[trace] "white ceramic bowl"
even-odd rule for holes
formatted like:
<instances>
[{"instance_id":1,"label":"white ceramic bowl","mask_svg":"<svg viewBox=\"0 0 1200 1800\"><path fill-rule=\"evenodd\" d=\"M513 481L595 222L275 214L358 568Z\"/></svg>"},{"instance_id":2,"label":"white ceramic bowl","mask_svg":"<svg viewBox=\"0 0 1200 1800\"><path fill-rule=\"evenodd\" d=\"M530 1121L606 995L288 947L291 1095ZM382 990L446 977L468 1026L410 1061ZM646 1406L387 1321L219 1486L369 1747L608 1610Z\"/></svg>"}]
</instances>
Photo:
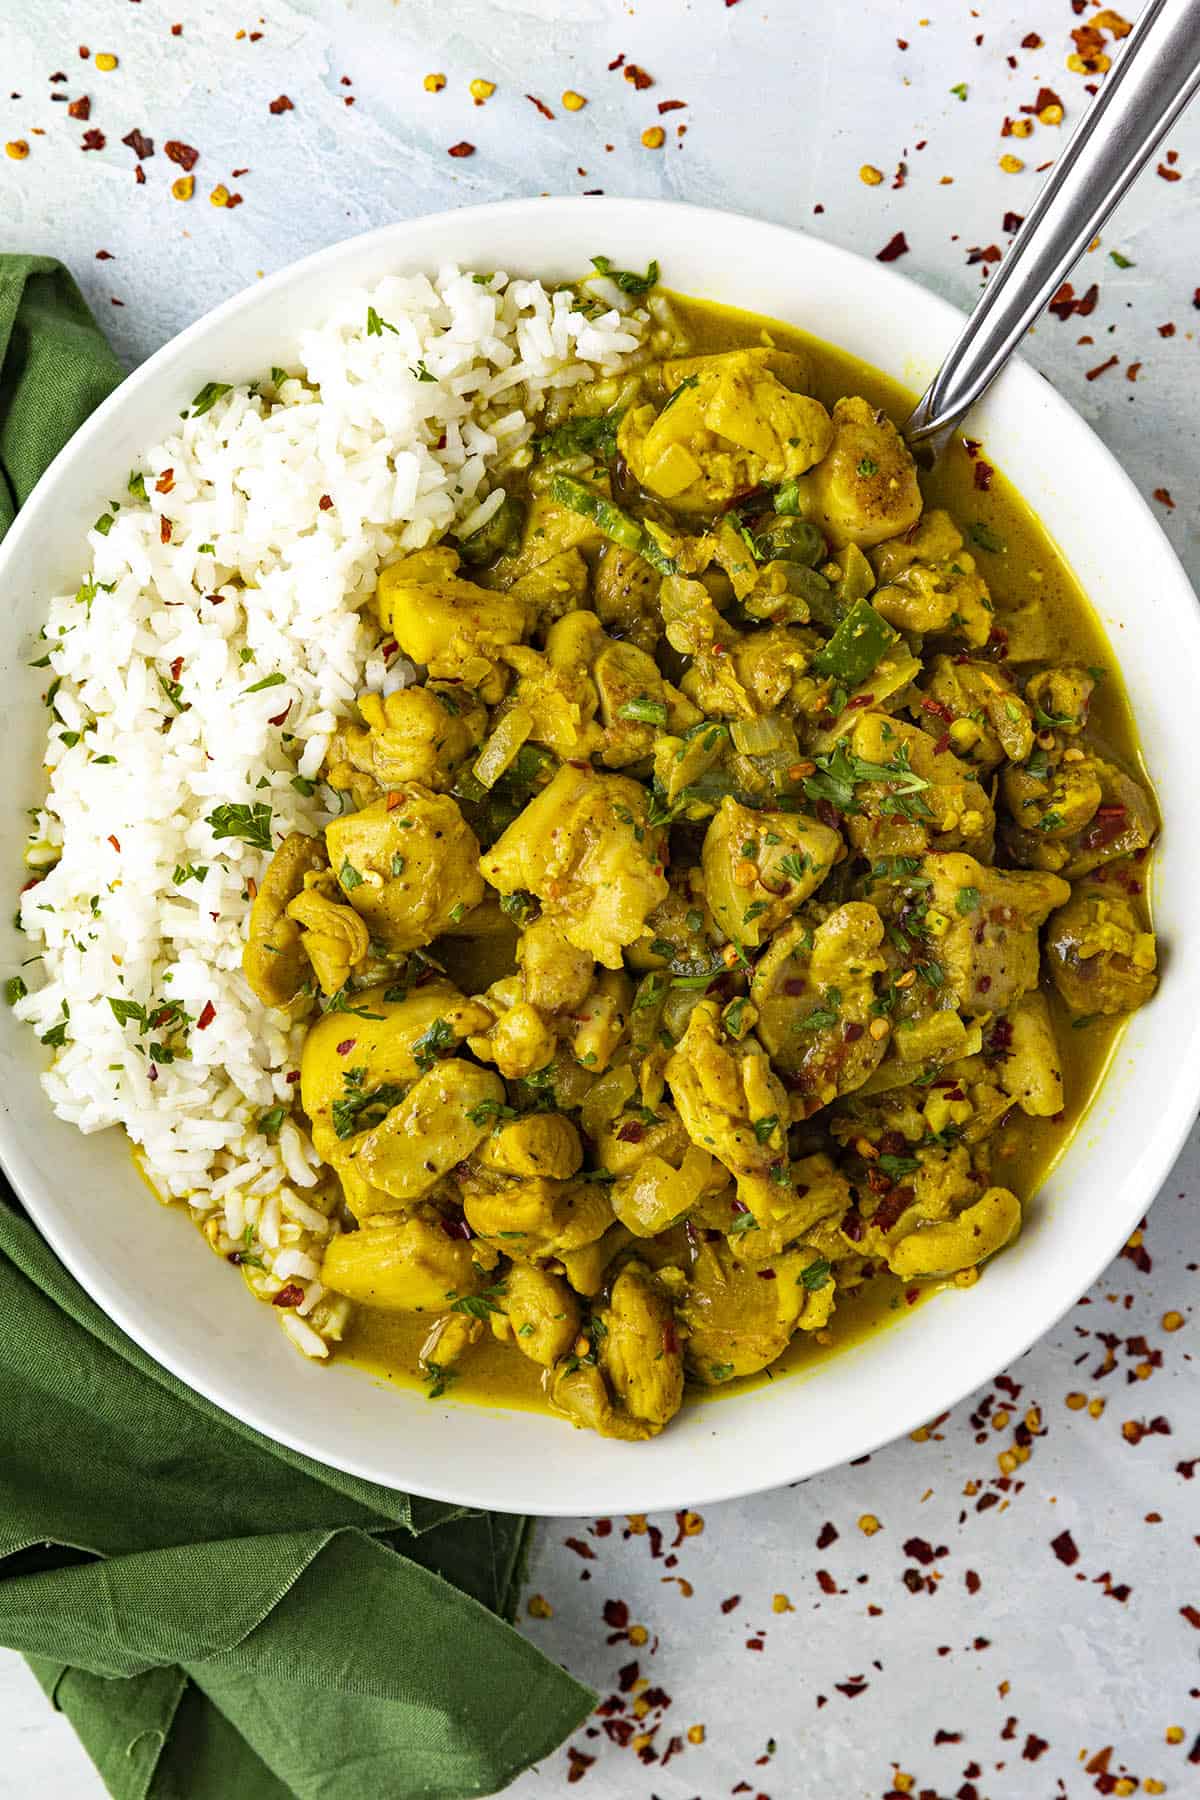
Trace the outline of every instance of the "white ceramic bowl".
<instances>
[{"instance_id":1,"label":"white ceramic bowl","mask_svg":"<svg viewBox=\"0 0 1200 1800\"><path fill-rule=\"evenodd\" d=\"M127 1333L185 1382L263 1433L325 1462L392 1486L466 1503L549 1514L606 1513L710 1502L797 1480L870 1450L952 1405L1020 1354L1061 1316L1116 1252L1155 1195L1190 1128L1200 1091L1200 940L1189 908L1200 887L1200 835L1190 828L1200 622L1194 596L1156 521L1112 456L1035 371L1010 366L970 425L1042 518L1096 606L1126 679L1165 818L1156 876L1157 920L1165 951L1161 994L1130 1023L1099 1101L1033 1206L1020 1239L971 1291L942 1293L907 1320L805 1375L723 1403L687 1408L660 1439L640 1446L609 1442L545 1416L433 1403L342 1366L316 1367L293 1352L267 1309L250 1304L235 1276L208 1252L184 1218L153 1205L117 1132L86 1138L52 1116L37 1079L43 1051L0 1007L0 1157L30 1214L83 1286ZM289 357L298 330L319 321L340 289L449 262L565 279L600 251L633 268L657 256L670 286L802 325L921 391L961 322L954 309L877 263L776 226L673 204L581 198L515 201L396 224L314 255L229 301L151 357L85 425L46 473L0 550L0 679L6 699L7 776L0 802L0 865L17 885L28 807L38 796L45 725L41 676L27 667L48 598L79 583L86 530L145 445L155 442L205 380L248 380ZM5 924L4 972L20 963L25 942Z\"/></svg>"}]
</instances>

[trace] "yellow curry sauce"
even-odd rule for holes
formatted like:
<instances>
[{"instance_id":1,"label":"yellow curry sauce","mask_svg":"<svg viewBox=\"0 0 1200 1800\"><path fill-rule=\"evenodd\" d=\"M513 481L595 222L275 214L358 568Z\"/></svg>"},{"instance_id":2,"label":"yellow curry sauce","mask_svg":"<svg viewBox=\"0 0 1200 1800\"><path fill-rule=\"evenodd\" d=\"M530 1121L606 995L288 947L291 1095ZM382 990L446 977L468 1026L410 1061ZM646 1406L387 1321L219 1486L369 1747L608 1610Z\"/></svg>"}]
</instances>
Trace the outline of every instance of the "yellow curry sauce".
<instances>
[{"instance_id":1,"label":"yellow curry sauce","mask_svg":"<svg viewBox=\"0 0 1200 1800\"><path fill-rule=\"evenodd\" d=\"M352 1229L330 1246L324 1279L356 1302L339 1355L391 1380L488 1404L547 1406L613 1436L648 1437L669 1420L683 1379L710 1395L810 1363L871 1333L949 1278L967 1286L1004 1242L1088 1107L1128 1012L1154 990L1146 883L1156 819L1117 668L1098 622L1047 535L977 445L957 445L920 487L892 427L911 406L901 387L833 347L771 322L672 295L661 312L659 357L632 382L598 384L552 420L531 474L504 477L511 504L484 544L410 556L380 580L380 623L429 674L430 694L372 701L331 751L326 774L346 808L321 839L288 839L256 900L245 964L253 986L278 1005L315 984L336 1003L309 1031L300 1090L317 1147L340 1179ZM613 859L590 904L539 866L595 799L597 770L651 873ZM704 1258L720 1284L759 1301L762 1281L800 1290L742 1342L701 1289ZM561 1237L561 1207L601 1222ZM607 443L575 427L617 412ZM457 639L439 638L435 620L455 607ZM505 790L533 754L527 790ZM430 720L440 747L413 742Z\"/></svg>"}]
</instances>

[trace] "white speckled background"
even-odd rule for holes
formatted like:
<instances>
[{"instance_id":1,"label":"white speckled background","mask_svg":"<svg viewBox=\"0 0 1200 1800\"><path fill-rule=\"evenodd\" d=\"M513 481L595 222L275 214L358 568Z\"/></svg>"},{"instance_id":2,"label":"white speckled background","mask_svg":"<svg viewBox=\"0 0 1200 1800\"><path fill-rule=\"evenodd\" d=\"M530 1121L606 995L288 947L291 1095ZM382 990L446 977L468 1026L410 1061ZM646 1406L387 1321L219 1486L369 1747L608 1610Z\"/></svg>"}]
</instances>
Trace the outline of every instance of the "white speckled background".
<instances>
[{"instance_id":1,"label":"white speckled background","mask_svg":"<svg viewBox=\"0 0 1200 1800\"><path fill-rule=\"evenodd\" d=\"M1025 211L1062 134L1038 123L1029 139L1000 139L1001 122L1050 86L1077 118L1088 77L1068 71L1071 0L736 0L306 0L256 0L242 12L221 0L0 0L0 140L26 139L27 160L0 159L0 249L36 249L65 258L130 365L223 297L305 252L391 218L517 194L584 191L666 196L753 211L873 255L901 228L911 248L899 268L965 305L983 273L968 252L1005 244L1004 213ZM616 1704L510 1792L521 1800L564 1794L574 1772L583 1800L807 1799L1058 1800L1101 1794L1200 1794L1200 1448L1194 1341L1200 1148L1194 1139L1157 1203L1143 1237L1057 1329L989 1391L960 1406L931 1433L794 1489L714 1509L680 1543L676 1519L554 1522L543 1528L531 1575L534 1639ZM1039 326L1028 353L1100 432L1154 503L1195 579L1200 578L1197 317L1199 115L1177 130L1169 179L1146 175L1075 283L1101 287L1092 315ZM102 1791L91 1766L15 1657L0 1652L0 1798L82 1800ZM199 149L194 200L171 199L168 137ZM140 187L123 135L136 126L159 145ZM621 53L653 77L642 91L606 66ZM92 96L86 126L49 95ZM245 199L233 212L207 202L219 180ZM475 75L498 84L482 109L466 93ZM663 149L641 145L668 98ZM120 57L110 74L81 57L79 45ZM996 1457L1015 1444L1028 1458L1003 1476ZM565 88L587 96L582 112L563 111ZM443 93L422 90L429 71L446 73ZM863 162L885 173L873 188L858 179ZM104 147L82 152L84 130L103 132ZM448 146L466 138L476 154L450 160ZM998 166L1006 151L1027 165L1013 175ZM282 93L295 105L273 117L267 104Z\"/></svg>"}]
</instances>

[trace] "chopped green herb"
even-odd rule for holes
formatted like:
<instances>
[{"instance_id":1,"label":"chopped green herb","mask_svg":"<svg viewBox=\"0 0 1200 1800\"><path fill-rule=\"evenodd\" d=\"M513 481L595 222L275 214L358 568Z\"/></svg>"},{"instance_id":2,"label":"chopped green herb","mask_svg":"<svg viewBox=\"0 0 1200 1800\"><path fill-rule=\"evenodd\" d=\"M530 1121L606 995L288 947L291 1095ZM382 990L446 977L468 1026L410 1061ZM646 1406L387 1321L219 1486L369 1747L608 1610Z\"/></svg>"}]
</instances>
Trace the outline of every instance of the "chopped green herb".
<instances>
[{"instance_id":1,"label":"chopped green herb","mask_svg":"<svg viewBox=\"0 0 1200 1800\"><path fill-rule=\"evenodd\" d=\"M191 415L194 418L207 413L221 397L231 391L231 384L211 381L204 385L193 399Z\"/></svg>"},{"instance_id":2,"label":"chopped green herb","mask_svg":"<svg viewBox=\"0 0 1200 1800\"><path fill-rule=\"evenodd\" d=\"M730 1236L738 1235L751 1230L759 1229L759 1223L753 1213L748 1211L736 1213L728 1227L726 1235Z\"/></svg>"},{"instance_id":3,"label":"chopped green herb","mask_svg":"<svg viewBox=\"0 0 1200 1800\"><path fill-rule=\"evenodd\" d=\"M978 909L980 902L980 893L978 888L971 886L966 886L958 890L955 901L957 912L961 915L967 915Z\"/></svg>"},{"instance_id":4,"label":"chopped green herb","mask_svg":"<svg viewBox=\"0 0 1200 1800\"><path fill-rule=\"evenodd\" d=\"M753 1129L757 1142L761 1144L766 1142L778 1128L779 1122L776 1114L753 1121Z\"/></svg>"},{"instance_id":5,"label":"chopped green herb","mask_svg":"<svg viewBox=\"0 0 1200 1800\"><path fill-rule=\"evenodd\" d=\"M445 1050L453 1047L456 1041L453 1029L445 1018L439 1016L430 1025L412 1044L411 1053L418 1068L424 1071L429 1070Z\"/></svg>"},{"instance_id":6,"label":"chopped green herb","mask_svg":"<svg viewBox=\"0 0 1200 1800\"><path fill-rule=\"evenodd\" d=\"M273 1141L278 1137L282 1124L289 1110L283 1104L278 1104L259 1117L256 1128L257 1133Z\"/></svg>"},{"instance_id":7,"label":"chopped green herb","mask_svg":"<svg viewBox=\"0 0 1200 1800\"><path fill-rule=\"evenodd\" d=\"M1124 270L1136 267L1137 265L1118 251L1114 250L1109 252L1110 258L1119 269Z\"/></svg>"},{"instance_id":8,"label":"chopped green herb","mask_svg":"<svg viewBox=\"0 0 1200 1800\"><path fill-rule=\"evenodd\" d=\"M264 803L243 804L222 803L204 820L210 827L215 839L238 838L254 848L267 852L272 849L271 835L272 809Z\"/></svg>"},{"instance_id":9,"label":"chopped green herb","mask_svg":"<svg viewBox=\"0 0 1200 1800\"><path fill-rule=\"evenodd\" d=\"M614 269L609 258L605 256L593 256L591 261L596 273L609 279L624 293L636 297L646 294L658 283L660 270L656 260L651 260L644 276L628 270Z\"/></svg>"},{"instance_id":10,"label":"chopped green herb","mask_svg":"<svg viewBox=\"0 0 1200 1800\"><path fill-rule=\"evenodd\" d=\"M275 672L265 677L243 690L244 694L252 694L284 684L286 677L282 672Z\"/></svg>"},{"instance_id":11,"label":"chopped green herb","mask_svg":"<svg viewBox=\"0 0 1200 1800\"><path fill-rule=\"evenodd\" d=\"M14 1006L27 995L28 991L25 981L20 975L15 975L7 980L5 984L5 998L10 1006Z\"/></svg>"},{"instance_id":12,"label":"chopped green herb","mask_svg":"<svg viewBox=\"0 0 1200 1800\"><path fill-rule=\"evenodd\" d=\"M831 1265L828 1260L821 1258L807 1265L799 1277L799 1283L809 1292L819 1291L828 1285L832 1277Z\"/></svg>"},{"instance_id":13,"label":"chopped green herb","mask_svg":"<svg viewBox=\"0 0 1200 1800\"><path fill-rule=\"evenodd\" d=\"M863 477L870 477L878 472L878 464L872 459L864 456L857 465L857 473Z\"/></svg>"},{"instance_id":14,"label":"chopped green herb","mask_svg":"<svg viewBox=\"0 0 1200 1800\"><path fill-rule=\"evenodd\" d=\"M991 553L998 554L1005 553L1007 548L1005 541L988 525L978 520L970 524L969 533L972 541L981 548Z\"/></svg>"},{"instance_id":15,"label":"chopped green herb","mask_svg":"<svg viewBox=\"0 0 1200 1800\"><path fill-rule=\"evenodd\" d=\"M145 485L145 478L143 473L135 470L130 473L127 484L127 489L130 495L136 499L147 502L148 497Z\"/></svg>"},{"instance_id":16,"label":"chopped green herb","mask_svg":"<svg viewBox=\"0 0 1200 1800\"><path fill-rule=\"evenodd\" d=\"M381 318L372 305L367 310L366 335L382 336L384 329L398 336L397 328L389 322Z\"/></svg>"},{"instance_id":17,"label":"chopped green herb","mask_svg":"<svg viewBox=\"0 0 1200 1800\"><path fill-rule=\"evenodd\" d=\"M668 717L668 708L664 702L653 700L643 695L639 695L618 707L618 717L665 728Z\"/></svg>"},{"instance_id":18,"label":"chopped green herb","mask_svg":"<svg viewBox=\"0 0 1200 1800\"><path fill-rule=\"evenodd\" d=\"M111 530L114 520L112 513L107 513L100 516L94 523L93 529L102 536L107 536Z\"/></svg>"},{"instance_id":19,"label":"chopped green herb","mask_svg":"<svg viewBox=\"0 0 1200 1800\"><path fill-rule=\"evenodd\" d=\"M962 102L966 101L968 94L968 84L965 82L961 82L951 87L949 91Z\"/></svg>"}]
</instances>

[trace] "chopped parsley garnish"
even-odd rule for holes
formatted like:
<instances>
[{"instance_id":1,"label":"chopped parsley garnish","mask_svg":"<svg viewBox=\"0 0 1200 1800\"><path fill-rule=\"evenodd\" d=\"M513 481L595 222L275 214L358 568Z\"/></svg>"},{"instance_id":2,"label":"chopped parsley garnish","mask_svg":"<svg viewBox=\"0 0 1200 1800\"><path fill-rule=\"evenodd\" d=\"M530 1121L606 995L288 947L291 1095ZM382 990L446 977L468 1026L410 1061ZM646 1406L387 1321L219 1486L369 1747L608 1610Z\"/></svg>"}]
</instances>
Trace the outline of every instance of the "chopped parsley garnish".
<instances>
[{"instance_id":1,"label":"chopped parsley garnish","mask_svg":"<svg viewBox=\"0 0 1200 1800\"><path fill-rule=\"evenodd\" d=\"M877 1160L876 1165L885 1176L894 1181L899 1181L905 1176L916 1173L920 1166L917 1158L911 1156L883 1153Z\"/></svg>"},{"instance_id":2,"label":"chopped parsley garnish","mask_svg":"<svg viewBox=\"0 0 1200 1800\"><path fill-rule=\"evenodd\" d=\"M135 470L130 473L127 484L127 490L132 497L144 502L148 500L145 482L145 477L143 473Z\"/></svg>"},{"instance_id":3,"label":"chopped parsley garnish","mask_svg":"<svg viewBox=\"0 0 1200 1800\"><path fill-rule=\"evenodd\" d=\"M178 886L190 880L203 881L208 871L208 865L189 865L177 865L174 870L172 881Z\"/></svg>"},{"instance_id":4,"label":"chopped parsley garnish","mask_svg":"<svg viewBox=\"0 0 1200 1800\"><path fill-rule=\"evenodd\" d=\"M27 984L19 974L9 978L5 984L5 998L10 1006L14 1006L28 994Z\"/></svg>"},{"instance_id":5,"label":"chopped parsley garnish","mask_svg":"<svg viewBox=\"0 0 1200 1800\"><path fill-rule=\"evenodd\" d=\"M819 1291L828 1285L832 1278L830 1261L822 1258L811 1263L800 1273L799 1282L808 1292Z\"/></svg>"},{"instance_id":6,"label":"chopped parsley garnish","mask_svg":"<svg viewBox=\"0 0 1200 1800\"><path fill-rule=\"evenodd\" d=\"M252 694L281 685L285 682L286 678L282 672L275 672L252 684L242 691L246 694Z\"/></svg>"},{"instance_id":7,"label":"chopped parsley garnish","mask_svg":"<svg viewBox=\"0 0 1200 1800\"><path fill-rule=\"evenodd\" d=\"M748 1231L759 1229L759 1223L753 1213L748 1210L736 1214L727 1228L727 1236L740 1235Z\"/></svg>"},{"instance_id":8,"label":"chopped parsley garnish","mask_svg":"<svg viewBox=\"0 0 1200 1800\"><path fill-rule=\"evenodd\" d=\"M1063 815L1053 810L1049 810L1038 823L1036 828L1044 833L1050 833L1060 830L1065 823Z\"/></svg>"},{"instance_id":9,"label":"chopped parsley garnish","mask_svg":"<svg viewBox=\"0 0 1200 1800\"><path fill-rule=\"evenodd\" d=\"M427 369L426 362L422 358L415 367L410 366L409 372L418 382L427 383L434 383L438 378Z\"/></svg>"},{"instance_id":10,"label":"chopped parsley garnish","mask_svg":"<svg viewBox=\"0 0 1200 1800\"><path fill-rule=\"evenodd\" d=\"M338 875L339 885L348 892L363 884L364 877L350 862L346 857Z\"/></svg>"},{"instance_id":11,"label":"chopped parsley garnish","mask_svg":"<svg viewBox=\"0 0 1200 1800\"><path fill-rule=\"evenodd\" d=\"M836 1026L839 1021L842 997L841 992L837 987L829 987L824 996L824 1004L811 1011L801 1020L794 1024L793 1029L797 1031L813 1031Z\"/></svg>"},{"instance_id":12,"label":"chopped parsley garnish","mask_svg":"<svg viewBox=\"0 0 1200 1800\"><path fill-rule=\"evenodd\" d=\"M433 1400L441 1397L458 1377L458 1372L443 1366L434 1361L428 1361L423 1365L426 1371L425 1379L429 1384L428 1399Z\"/></svg>"},{"instance_id":13,"label":"chopped parsley garnish","mask_svg":"<svg viewBox=\"0 0 1200 1800\"><path fill-rule=\"evenodd\" d=\"M970 526L969 530L972 541L981 548L993 554L1005 554L1007 547L1005 541L988 525L980 521L975 521Z\"/></svg>"},{"instance_id":14,"label":"chopped parsley garnish","mask_svg":"<svg viewBox=\"0 0 1200 1800\"><path fill-rule=\"evenodd\" d=\"M100 516L94 523L93 529L102 536L107 536L111 530L114 520L112 513L107 513Z\"/></svg>"},{"instance_id":15,"label":"chopped parsley garnish","mask_svg":"<svg viewBox=\"0 0 1200 1800\"><path fill-rule=\"evenodd\" d=\"M501 895L500 904L502 912L517 924L522 926L528 923L537 911L537 899L530 891L518 889L509 894Z\"/></svg>"},{"instance_id":16,"label":"chopped parsley garnish","mask_svg":"<svg viewBox=\"0 0 1200 1800\"><path fill-rule=\"evenodd\" d=\"M312 797L318 787L316 782L297 774L290 778L290 784L293 789L304 797Z\"/></svg>"},{"instance_id":17,"label":"chopped parsley garnish","mask_svg":"<svg viewBox=\"0 0 1200 1800\"><path fill-rule=\"evenodd\" d=\"M487 1125L514 1119L519 1116L515 1109L502 1102L490 1098L479 1101L474 1107L467 1110L466 1118L479 1129Z\"/></svg>"},{"instance_id":18,"label":"chopped parsley garnish","mask_svg":"<svg viewBox=\"0 0 1200 1800\"><path fill-rule=\"evenodd\" d=\"M756 1140L760 1144L765 1143L778 1128L779 1122L777 1115L771 1115L753 1121L753 1128Z\"/></svg>"},{"instance_id":19,"label":"chopped parsley garnish","mask_svg":"<svg viewBox=\"0 0 1200 1800\"><path fill-rule=\"evenodd\" d=\"M384 329L398 336L397 328L389 322L381 318L373 306L369 306L367 311L366 332L368 336L382 336Z\"/></svg>"},{"instance_id":20,"label":"chopped parsley garnish","mask_svg":"<svg viewBox=\"0 0 1200 1800\"><path fill-rule=\"evenodd\" d=\"M254 848L269 852L272 847L271 835L272 809L264 803L241 804L235 803L222 803L204 820L210 827L215 839L238 838Z\"/></svg>"},{"instance_id":21,"label":"chopped parsley garnish","mask_svg":"<svg viewBox=\"0 0 1200 1800\"><path fill-rule=\"evenodd\" d=\"M729 1379L734 1373L734 1364L730 1362L712 1363L709 1369L710 1377L714 1383L722 1383Z\"/></svg>"},{"instance_id":22,"label":"chopped parsley garnish","mask_svg":"<svg viewBox=\"0 0 1200 1800\"><path fill-rule=\"evenodd\" d=\"M496 1302L494 1296L505 1293L504 1283L493 1285L478 1295L463 1296L453 1301L450 1307L451 1311L463 1313L477 1320L486 1321L489 1315L501 1313L503 1309Z\"/></svg>"},{"instance_id":23,"label":"chopped parsley garnish","mask_svg":"<svg viewBox=\"0 0 1200 1800\"><path fill-rule=\"evenodd\" d=\"M590 454L601 460L610 460L616 453L617 432L622 414L618 412L572 418L534 440L534 448L540 456L551 458L582 454Z\"/></svg>"},{"instance_id":24,"label":"chopped parsley garnish","mask_svg":"<svg viewBox=\"0 0 1200 1800\"><path fill-rule=\"evenodd\" d=\"M609 258L605 256L595 256L590 259L594 269L598 275L608 278L625 294L635 297L643 296L657 285L660 273L657 261L651 260L644 276L632 271L614 269Z\"/></svg>"},{"instance_id":25,"label":"chopped parsley garnish","mask_svg":"<svg viewBox=\"0 0 1200 1800\"><path fill-rule=\"evenodd\" d=\"M347 981L327 1000L325 1007L326 1012L344 1013L366 1019L380 1021L386 1016L365 1008L353 1005L354 992ZM399 998L405 997L402 991ZM390 997L385 992L385 998Z\"/></svg>"},{"instance_id":26,"label":"chopped parsley garnish","mask_svg":"<svg viewBox=\"0 0 1200 1800\"><path fill-rule=\"evenodd\" d=\"M957 891L955 902L957 912L961 915L967 915L977 910L980 903L980 894L979 889L973 886L965 886Z\"/></svg>"},{"instance_id":27,"label":"chopped parsley garnish","mask_svg":"<svg viewBox=\"0 0 1200 1800\"><path fill-rule=\"evenodd\" d=\"M789 879L798 882L802 881L805 875L812 866L812 859L804 852L794 852L786 855L779 860L778 867Z\"/></svg>"},{"instance_id":28,"label":"chopped parsley garnish","mask_svg":"<svg viewBox=\"0 0 1200 1800\"><path fill-rule=\"evenodd\" d=\"M456 1041L453 1029L445 1018L439 1016L430 1025L412 1044L411 1051L414 1061L419 1069L426 1072L431 1068L445 1050L452 1048Z\"/></svg>"},{"instance_id":29,"label":"chopped parsley garnish","mask_svg":"<svg viewBox=\"0 0 1200 1800\"><path fill-rule=\"evenodd\" d=\"M259 1117L256 1128L258 1133L273 1141L278 1137L282 1125L287 1115L288 1110L283 1104L278 1104Z\"/></svg>"},{"instance_id":30,"label":"chopped parsley garnish","mask_svg":"<svg viewBox=\"0 0 1200 1800\"><path fill-rule=\"evenodd\" d=\"M878 464L872 459L864 456L857 465L857 473L863 477L868 477L878 473Z\"/></svg>"},{"instance_id":31,"label":"chopped parsley garnish","mask_svg":"<svg viewBox=\"0 0 1200 1800\"><path fill-rule=\"evenodd\" d=\"M364 1065L343 1071L344 1094L332 1102L331 1118L337 1138L342 1139L378 1124L404 1096L404 1087L385 1082L368 1091L364 1086L367 1071Z\"/></svg>"}]
</instances>

